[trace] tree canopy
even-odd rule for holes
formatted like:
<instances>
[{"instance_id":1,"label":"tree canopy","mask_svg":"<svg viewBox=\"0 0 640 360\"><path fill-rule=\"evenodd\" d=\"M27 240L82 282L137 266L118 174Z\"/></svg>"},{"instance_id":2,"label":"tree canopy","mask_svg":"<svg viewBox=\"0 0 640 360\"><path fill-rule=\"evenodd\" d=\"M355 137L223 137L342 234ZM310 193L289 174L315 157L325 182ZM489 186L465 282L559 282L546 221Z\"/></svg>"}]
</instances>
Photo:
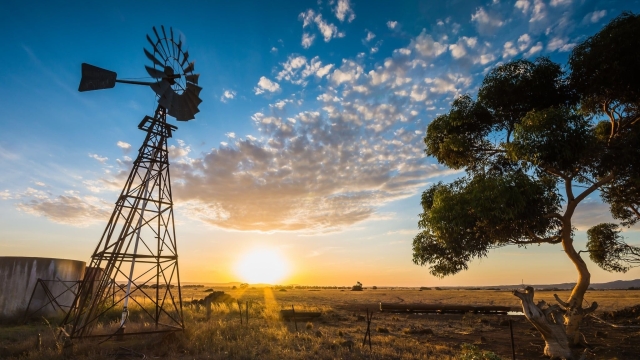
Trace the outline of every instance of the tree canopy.
<instances>
[{"instance_id":1,"label":"tree canopy","mask_svg":"<svg viewBox=\"0 0 640 360\"><path fill-rule=\"evenodd\" d=\"M523 59L500 65L490 71L483 80L475 100L468 94L454 100L448 112L435 118L428 127L425 139L426 153L452 169L465 169L465 177L448 184L438 183L428 188L422 195L423 212L418 223L420 230L413 242L413 260L416 264L428 266L433 275L443 277L464 270L472 259L487 256L490 249L508 245L553 244L562 243L572 261L584 269L580 276L588 279L587 267L573 247L572 217L579 203L598 190L604 202L610 205L612 216L626 227L640 221L640 67L637 63L640 56L640 17L624 12L596 34L577 46L571 54L568 73L561 66L544 57L531 61ZM601 255L612 241L590 242L590 249L600 248L598 265L609 271L619 271L624 268L613 264L615 259ZM594 235L592 239L622 239Z\"/></svg>"}]
</instances>

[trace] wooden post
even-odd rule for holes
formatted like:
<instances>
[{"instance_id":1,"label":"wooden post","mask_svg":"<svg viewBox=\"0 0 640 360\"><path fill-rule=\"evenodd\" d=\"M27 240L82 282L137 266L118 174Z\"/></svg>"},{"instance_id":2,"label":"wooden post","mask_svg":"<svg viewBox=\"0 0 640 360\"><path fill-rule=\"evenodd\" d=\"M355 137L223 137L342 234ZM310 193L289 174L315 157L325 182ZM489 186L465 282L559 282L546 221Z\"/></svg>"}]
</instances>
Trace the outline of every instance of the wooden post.
<instances>
[{"instance_id":1,"label":"wooden post","mask_svg":"<svg viewBox=\"0 0 640 360\"><path fill-rule=\"evenodd\" d=\"M372 350L371 337L370 326L373 313L373 311L372 310L370 314L368 307L366 310L367 312L366 316L367 326L364 337L362 346L366 345L367 338L368 336L370 351Z\"/></svg>"},{"instance_id":2,"label":"wooden post","mask_svg":"<svg viewBox=\"0 0 640 360\"><path fill-rule=\"evenodd\" d=\"M295 326L296 332L298 331L296 318L295 315L295 310L293 304L292 307L293 318Z\"/></svg>"},{"instance_id":3,"label":"wooden post","mask_svg":"<svg viewBox=\"0 0 640 360\"><path fill-rule=\"evenodd\" d=\"M247 327L248 326L249 320L249 303L250 302L246 301L245 306L246 322Z\"/></svg>"},{"instance_id":4,"label":"wooden post","mask_svg":"<svg viewBox=\"0 0 640 360\"><path fill-rule=\"evenodd\" d=\"M238 299L237 302L239 310L241 325L243 324L243 320L242 311L241 304Z\"/></svg>"},{"instance_id":5,"label":"wooden post","mask_svg":"<svg viewBox=\"0 0 640 360\"><path fill-rule=\"evenodd\" d=\"M512 355L512 360L516 360L515 350L515 346L513 332L512 321L513 320L509 319L509 325L511 341Z\"/></svg>"}]
</instances>

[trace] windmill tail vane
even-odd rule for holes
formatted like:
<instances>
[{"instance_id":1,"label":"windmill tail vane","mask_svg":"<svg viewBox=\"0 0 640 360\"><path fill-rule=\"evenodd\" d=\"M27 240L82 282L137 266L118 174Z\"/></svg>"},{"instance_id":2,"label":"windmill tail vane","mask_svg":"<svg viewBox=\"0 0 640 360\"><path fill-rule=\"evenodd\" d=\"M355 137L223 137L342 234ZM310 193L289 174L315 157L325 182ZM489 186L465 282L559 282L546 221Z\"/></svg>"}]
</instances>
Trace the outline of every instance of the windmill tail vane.
<instances>
[{"instance_id":1,"label":"windmill tail vane","mask_svg":"<svg viewBox=\"0 0 640 360\"><path fill-rule=\"evenodd\" d=\"M147 115L137 127L147 134L102 235L91 257L91 268L100 270L88 273L81 285L72 307L66 315L62 323L64 331L71 339L91 337L103 337L110 338L115 335L150 333L184 330L184 326L171 186L169 170L168 141L177 127L167 122L167 115L183 121L194 119L201 101L199 95L202 88L197 85L200 74L194 74L194 62L188 62L189 54L183 50L182 40L175 42L172 27L169 36L162 25L162 36L154 26L155 41L147 34L147 41L152 45L152 51L144 50L146 56L154 65L145 67L148 75L156 81L148 82L118 79L116 72L85 63L81 65L82 76L78 90L82 92L113 88L118 83L150 86L156 95L159 103L153 117ZM125 333L126 324L132 310L154 329L144 329ZM115 311L121 311L120 321L116 324L104 317ZM94 333L98 323L111 323L100 327L99 335Z\"/></svg>"}]
</instances>

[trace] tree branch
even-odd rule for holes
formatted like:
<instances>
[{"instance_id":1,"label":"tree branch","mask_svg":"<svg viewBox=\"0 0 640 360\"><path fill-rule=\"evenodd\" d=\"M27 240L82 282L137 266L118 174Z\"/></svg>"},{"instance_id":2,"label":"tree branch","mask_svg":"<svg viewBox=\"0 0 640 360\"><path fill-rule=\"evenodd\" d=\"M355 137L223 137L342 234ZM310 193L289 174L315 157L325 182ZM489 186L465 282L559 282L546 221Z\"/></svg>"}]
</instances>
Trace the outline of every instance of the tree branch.
<instances>
[{"instance_id":1,"label":"tree branch","mask_svg":"<svg viewBox=\"0 0 640 360\"><path fill-rule=\"evenodd\" d=\"M611 173L592 185L574 199L576 203L582 202L581 201L600 187L605 184L612 180L615 176L614 172L611 172Z\"/></svg>"},{"instance_id":2,"label":"tree branch","mask_svg":"<svg viewBox=\"0 0 640 360\"><path fill-rule=\"evenodd\" d=\"M571 179L569 177L565 175L561 172L555 169L550 167L540 166L544 171L550 174L561 178L566 181Z\"/></svg>"},{"instance_id":3,"label":"tree branch","mask_svg":"<svg viewBox=\"0 0 640 360\"><path fill-rule=\"evenodd\" d=\"M543 243L556 244L561 242L561 236L556 236L544 238L542 238L534 234L531 230L527 229L526 230L527 234L533 239L529 241L513 240L512 243L519 245L539 244Z\"/></svg>"},{"instance_id":4,"label":"tree branch","mask_svg":"<svg viewBox=\"0 0 640 360\"><path fill-rule=\"evenodd\" d=\"M542 216L545 218L555 218L561 221L565 220L564 219L563 216L558 213L553 213Z\"/></svg>"}]
</instances>

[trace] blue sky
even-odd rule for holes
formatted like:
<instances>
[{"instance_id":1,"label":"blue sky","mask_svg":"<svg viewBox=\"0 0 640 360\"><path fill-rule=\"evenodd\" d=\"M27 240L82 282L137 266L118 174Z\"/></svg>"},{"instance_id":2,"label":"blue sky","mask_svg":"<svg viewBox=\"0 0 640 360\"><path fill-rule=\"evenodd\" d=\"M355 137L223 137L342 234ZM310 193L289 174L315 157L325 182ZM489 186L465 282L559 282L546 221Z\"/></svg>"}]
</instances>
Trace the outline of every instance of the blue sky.
<instances>
[{"instance_id":1,"label":"blue sky","mask_svg":"<svg viewBox=\"0 0 640 360\"><path fill-rule=\"evenodd\" d=\"M1 255L59 257L87 260L99 238L144 135L136 126L145 115L152 115L157 103L148 87L119 84L111 90L77 93L82 61L118 72L120 78L144 77L147 60L142 51L153 26L170 26L183 40L200 75L202 105L194 121L179 124L170 147L182 281L219 282L239 280L233 266L244 253L256 248L278 249L288 261L292 271L282 282L314 284L350 284L358 280L368 285L456 285L569 282L575 278L574 268L557 246L499 249L461 274L441 280L429 276L427 269L411 264L411 240L416 232L420 193L430 182L453 179L459 175L424 156L422 138L432 117L445 112L454 97L464 93L475 95L485 73L494 66L513 59L545 56L564 64L573 46L593 34L623 10L640 11L639 1L538 0L498 1L337 1L142 3L113 5L107 2L19 2L2 5L3 65L0 69L0 97L4 106L0 136L0 249ZM578 244L584 244L584 229L607 218L606 209L594 196L576 214ZM591 265L593 282L639 278L638 268L623 274L608 274ZM640 243L636 228L626 234L631 243Z\"/></svg>"}]
</instances>

